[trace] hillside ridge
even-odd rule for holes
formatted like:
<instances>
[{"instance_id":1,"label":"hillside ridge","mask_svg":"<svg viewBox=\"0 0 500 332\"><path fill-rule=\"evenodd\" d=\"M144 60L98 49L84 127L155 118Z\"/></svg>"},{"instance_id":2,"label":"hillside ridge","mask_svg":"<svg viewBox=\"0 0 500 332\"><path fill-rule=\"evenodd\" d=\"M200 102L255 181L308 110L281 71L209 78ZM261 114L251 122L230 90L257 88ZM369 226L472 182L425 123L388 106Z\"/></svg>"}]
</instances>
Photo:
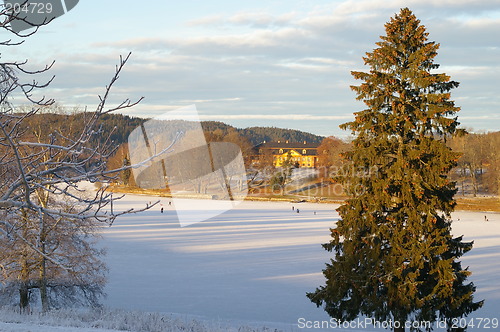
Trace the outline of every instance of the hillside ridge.
<instances>
[{"instance_id":1,"label":"hillside ridge","mask_svg":"<svg viewBox=\"0 0 500 332\"><path fill-rule=\"evenodd\" d=\"M268 127L257 126L244 128L238 128L220 121L201 121L201 126L205 132L213 132L219 130L225 135L230 131L235 131L242 136L248 139L252 145L257 145L264 142L276 141L280 140L294 142L301 142L306 141L310 143L320 143L325 137L294 129L280 128L272 126ZM101 117L99 124L104 132L111 133L111 139L118 144L126 143L129 135L133 130L149 119L133 116L118 114L106 114ZM60 128L64 128L69 123L79 122L83 124L85 118L89 113L60 114L56 113L43 113L35 114L26 120L29 123L34 123L43 119L44 122L49 121L54 124L61 123Z\"/></svg>"}]
</instances>

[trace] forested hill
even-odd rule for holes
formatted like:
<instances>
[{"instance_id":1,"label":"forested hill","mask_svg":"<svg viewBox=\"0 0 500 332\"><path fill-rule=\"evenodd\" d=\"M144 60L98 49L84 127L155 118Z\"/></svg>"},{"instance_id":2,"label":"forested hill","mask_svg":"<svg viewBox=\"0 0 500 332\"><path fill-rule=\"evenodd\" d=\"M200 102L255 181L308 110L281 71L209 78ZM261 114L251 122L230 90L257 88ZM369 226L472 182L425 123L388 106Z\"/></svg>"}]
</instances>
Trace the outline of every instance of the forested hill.
<instances>
[{"instance_id":1,"label":"forested hill","mask_svg":"<svg viewBox=\"0 0 500 332\"><path fill-rule=\"evenodd\" d=\"M27 118L24 122L25 126L36 128L45 128L45 134L48 135L56 128L65 135L70 135L78 133L82 130L92 114L82 112L73 114L45 113L35 114ZM119 144L127 141L130 133L142 123L147 120L120 114L104 114L98 122L98 125L102 128L103 132L109 134L111 140ZM102 140L106 140L109 135L101 135Z\"/></svg>"},{"instance_id":2,"label":"forested hill","mask_svg":"<svg viewBox=\"0 0 500 332\"><path fill-rule=\"evenodd\" d=\"M251 127L247 128L238 130L242 136L247 137L254 145L259 144L265 141L269 142L274 141L280 141L301 142L306 141L312 143L320 143L325 137L297 130L272 127Z\"/></svg>"},{"instance_id":3,"label":"forested hill","mask_svg":"<svg viewBox=\"0 0 500 332\"><path fill-rule=\"evenodd\" d=\"M202 127L205 132L211 132L220 131L223 136L227 135L230 131L237 131L240 135L245 137L249 140L251 144L256 145L266 141L283 141L300 142L305 141L315 143L320 143L324 137L301 131L289 129L285 129L273 127L252 127L243 129L239 129L222 122L212 121L202 121ZM142 123L148 120L146 119L119 114L107 114L102 116L99 122L102 127L104 132L111 133L111 139L118 144L127 142L129 134ZM28 124L41 123L51 123L51 128L59 128L64 132L66 127L71 126L73 130L78 128L79 125L84 126L85 118L89 114L82 113L78 113L70 115L66 114L61 114L45 113L43 114L36 114L26 121Z\"/></svg>"},{"instance_id":4,"label":"forested hill","mask_svg":"<svg viewBox=\"0 0 500 332\"><path fill-rule=\"evenodd\" d=\"M263 142L280 141L301 142L305 141L313 143L320 143L325 137L297 130L272 127L252 127L241 129L239 129L221 122L213 121L203 121L202 126L205 131L214 132L212 131L220 130L224 135L232 130L236 130L241 136L246 137L254 146Z\"/></svg>"}]
</instances>

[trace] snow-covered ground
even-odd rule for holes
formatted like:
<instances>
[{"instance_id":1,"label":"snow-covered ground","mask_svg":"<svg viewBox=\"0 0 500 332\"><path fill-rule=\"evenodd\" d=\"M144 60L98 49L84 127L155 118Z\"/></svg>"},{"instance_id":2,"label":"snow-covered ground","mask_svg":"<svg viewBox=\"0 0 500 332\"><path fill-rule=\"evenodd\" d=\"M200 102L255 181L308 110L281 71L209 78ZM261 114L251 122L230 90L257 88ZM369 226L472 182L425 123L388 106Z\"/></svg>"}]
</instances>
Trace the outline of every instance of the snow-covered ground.
<instances>
[{"instance_id":1,"label":"snow-covered ground","mask_svg":"<svg viewBox=\"0 0 500 332\"><path fill-rule=\"evenodd\" d=\"M79 332L116 332L117 330L102 329L92 328L84 328L61 326L41 325L37 323L6 323L0 322L0 331L17 332Z\"/></svg>"},{"instance_id":2,"label":"snow-covered ground","mask_svg":"<svg viewBox=\"0 0 500 332\"><path fill-rule=\"evenodd\" d=\"M109 249L108 258L110 269L107 305L116 308L197 315L213 319L224 319L260 322L274 322L296 326L300 318L310 321L330 319L322 309L318 309L305 297L305 293L324 283L321 271L331 255L319 245L329 240L329 230L338 218L334 205L305 203L296 204L273 202L244 202L236 208L208 221L183 228L179 227L173 207L167 206L168 199L161 199L166 212L161 215L159 206L139 215L132 215L122 218L104 232L105 244ZM458 212L454 214L455 222L453 228L455 235L464 235L466 240L475 240L475 248L463 258L463 266L469 266L473 274L471 278L477 286L477 299L486 299L485 306L473 316L478 317L500 318L500 277L500 214L486 214L490 221L484 222L484 214L471 212ZM128 196L125 200L117 204L117 208L141 207L152 198L137 196ZM292 212L292 207L300 209L300 213ZM197 204L193 201L194 210Z\"/></svg>"},{"instance_id":3,"label":"snow-covered ground","mask_svg":"<svg viewBox=\"0 0 500 332\"><path fill-rule=\"evenodd\" d=\"M317 308L306 298L305 293L324 283L321 271L331 255L320 246L329 240L329 230L338 218L335 205L325 204L245 201L236 208L208 221L182 228L178 224L173 206L168 206L168 199L161 198L165 212L160 214L160 204L143 213L121 217L112 227L103 229L103 245L108 248L107 260L110 270L105 305L111 308L152 312L174 313L183 318L196 317L201 320L232 322L233 326L254 326L289 331L304 331L296 324L300 323L330 320L321 308ZM469 266L474 275L470 278L477 286L476 299L486 299L484 307L469 317L500 319L500 215L490 213L456 212L453 230L455 235L464 235L465 240L475 240L475 248L462 258L463 266ZM129 195L115 204L115 209L141 208L157 198ZM11 330L0 324L0 331L29 331L29 329ZM193 210L197 206L193 200ZM485 214L490 221L485 222Z\"/></svg>"},{"instance_id":4,"label":"snow-covered ground","mask_svg":"<svg viewBox=\"0 0 500 332\"><path fill-rule=\"evenodd\" d=\"M294 324L299 317L306 317L327 319L326 315L307 300L305 293L312 290L322 282L321 271L329 256L319 245L328 240L328 229L337 217L332 205L295 204L301 213L292 212L292 203L243 202L238 207L208 221L183 228L179 226L173 206L168 205L168 198L161 201L166 211L161 215L159 206L139 215L124 216L104 232L105 244L108 248L108 259L110 270L107 305L117 308L158 312L171 312L208 317L214 319L223 319ZM127 195L127 199L115 205L116 209L142 206L152 198ZM195 200L192 208L196 208Z\"/></svg>"},{"instance_id":5,"label":"snow-covered ground","mask_svg":"<svg viewBox=\"0 0 500 332\"><path fill-rule=\"evenodd\" d=\"M19 332L47 332L51 331L72 332L113 332L120 331L155 332L184 332L188 331L195 332L271 332L266 326L258 326L242 325L235 321L227 320L203 319L190 315L152 313L101 308L93 310L83 309L70 309L54 310L44 314L38 311L28 315L21 315L16 308L0 308L0 331Z\"/></svg>"}]
</instances>

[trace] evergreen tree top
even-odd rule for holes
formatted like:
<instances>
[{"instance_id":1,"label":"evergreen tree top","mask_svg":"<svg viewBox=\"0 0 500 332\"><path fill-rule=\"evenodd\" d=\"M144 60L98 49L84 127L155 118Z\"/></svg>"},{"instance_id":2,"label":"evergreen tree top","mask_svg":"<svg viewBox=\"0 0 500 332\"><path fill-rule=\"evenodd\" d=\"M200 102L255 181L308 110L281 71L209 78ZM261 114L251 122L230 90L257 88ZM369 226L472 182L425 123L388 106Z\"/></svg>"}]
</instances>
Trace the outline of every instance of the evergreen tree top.
<instances>
[{"instance_id":1,"label":"evergreen tree top","mask_svg":"<svg viewBox=\"0 0 500 332\"><path fill-rule=\"evenodd\" d=\"M450 90L459 86L459 82L451 81L449 76L443 73L435 73L431 71L439 68L439 64L434 63L440 44L428 40L428 34L425 28L408 8L404 8L385 25L386 35L380 37L381 41L376 43L377 47L363 58L365 64L371 68L369 72L352 71L352 75L356 78L364 81L360 86L350 86L357 94L357 99L363 101L369 108L356 114L355 121L341 125L341 129L349 129L355 134L359 134L363 137L372 137L376 135L397 135L406 139L411 139L416 135L453 135L459 123L454 115L460 110L450 99Z\"/></svg>"}]
</instances>

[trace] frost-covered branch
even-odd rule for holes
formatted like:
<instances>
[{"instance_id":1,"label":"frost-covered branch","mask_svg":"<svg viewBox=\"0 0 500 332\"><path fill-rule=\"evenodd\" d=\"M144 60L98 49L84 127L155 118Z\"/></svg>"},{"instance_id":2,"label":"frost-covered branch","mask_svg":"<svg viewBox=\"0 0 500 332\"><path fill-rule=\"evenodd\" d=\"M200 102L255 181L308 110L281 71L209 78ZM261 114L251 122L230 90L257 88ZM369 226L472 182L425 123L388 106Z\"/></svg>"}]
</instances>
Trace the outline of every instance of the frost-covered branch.
<instances>
[{"instance_id":1,"label":"frost-covered branch","mask_svg":"<svg viewBox=\"0 0 500 332\"><path fill-rule=\"evenodd\" d=\"M84 284L90 292L102 290L105 267L97 258L101 253L93 248L87 235L93 233L101 225L112 225L116 218L123 215L142 212L154 206L158 202L140 209L114 210L113 202L123 197L106 191L106 186L92 192L84 189L79 185L83 182L108 182L125 170L143 166L171 151L177 142L177 138L166 148L138 164L109 169L106 162L118 147L111 139L113 132L105 132L100 122L103 115L127 109L138 104L143 98L133 101L127 99L116 105L107 106L113 88L130 57L131 53L124 57L121 56L110 81L99 98L99 103L94 111L82 113L82 121L68 127L53 127L41 119L39 113L54 106L54 100L37 96L37 92L52 83L53 77L42 83L32 78L24 81L25 76L34 77L50 70L54 63L46 65L40 70L29 70L26 66L28 61L0 63L0 267L4 276L0 281L6 285L11 281L18 285L21 307L25 307L23 300L28 301L28 288L39 287L43 307L47 306L46 290L54 284L49 281L51 277L66 275L65 285L81 285L82 275L94 277L95 285ZM7 26L12 17L4 11L0 11L0 28L14 33L15 37L25 37L37 32L37 27L30 33L23 35L13 31ZM17 112L12 100L21 97L32 105L27 112ZM8 40L0 43L0 47L18 45L22 42Z\"/></svg>"}]
</instances>

